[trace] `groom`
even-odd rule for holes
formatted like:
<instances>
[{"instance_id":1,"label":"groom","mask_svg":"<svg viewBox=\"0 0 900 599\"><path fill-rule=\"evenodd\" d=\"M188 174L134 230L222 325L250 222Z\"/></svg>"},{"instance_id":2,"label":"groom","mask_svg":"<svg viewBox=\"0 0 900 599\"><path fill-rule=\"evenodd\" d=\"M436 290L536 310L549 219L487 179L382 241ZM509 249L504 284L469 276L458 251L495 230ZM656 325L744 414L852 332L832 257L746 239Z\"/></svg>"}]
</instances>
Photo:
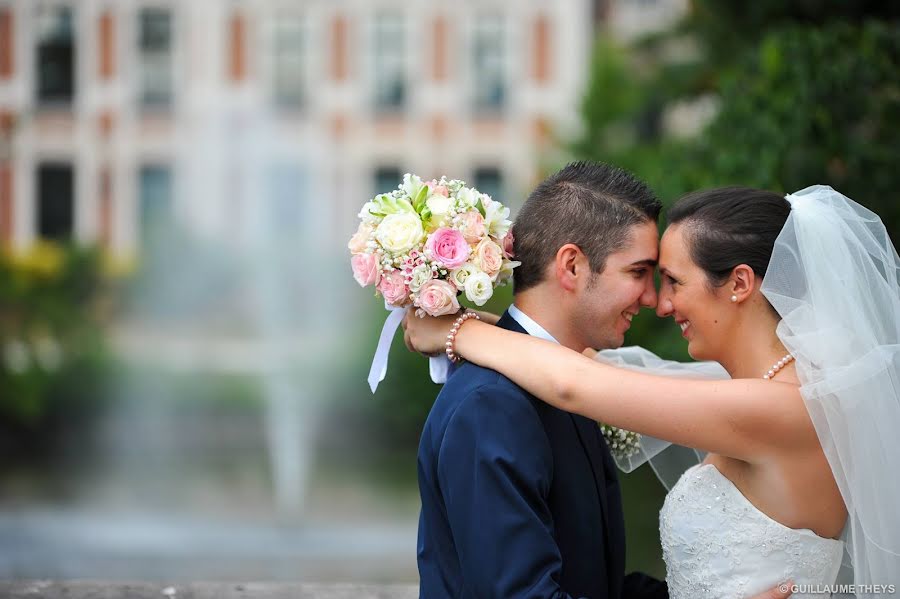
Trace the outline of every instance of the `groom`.
<instances>
[{"instance_id":1,"label":"groom","mask_svg":"<svg viewBox=\"0 0 900 599\"><path fill-rule=\"evenodd\" d=\"M454 372L439 395L424 426L418 454L418 475L422 506L419 526L418 555L421 598L468 597L590 598L594 599L667 598L666 584L640 573L624 575L625 543L621 498L615 465L597 424L539 401L499 373L466 363ZM658 253L657 219L661 206L649 187L622 170L601 163L572 163L539 184L524 204L515 223L515 255L522 265L515 270L515 300L497 326L557 342L576 351L620 347L633 316L643 307L655 307L657 298L652 275Z\"/></svg>"}]
</instances>

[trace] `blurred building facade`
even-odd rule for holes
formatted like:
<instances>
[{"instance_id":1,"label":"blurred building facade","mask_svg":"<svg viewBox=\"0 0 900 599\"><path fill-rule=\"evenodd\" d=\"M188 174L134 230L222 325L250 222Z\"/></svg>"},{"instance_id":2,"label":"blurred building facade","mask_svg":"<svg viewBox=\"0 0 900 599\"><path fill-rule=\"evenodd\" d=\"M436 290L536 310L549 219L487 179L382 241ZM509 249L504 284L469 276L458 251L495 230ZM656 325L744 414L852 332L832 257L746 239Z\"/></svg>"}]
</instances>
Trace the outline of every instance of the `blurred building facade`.
<instances>
[{"instance_id":1,"label":"blurred building facade","mask_svg":"<svg viewBox=\"0 0 900 599\"><path fill-rule=\"evenodd\" d=\"M0 0L0 242L19 250L42 238L103 244L118 256L139 255L149 226L172 222L239 241L254 233L248 203L264 201L252 175L242 165L262 152L275 181L273 216L287 231L312 219L318 232L342 240L352 231L359 206L377 191L395 187L403 172L459 177L512 205L519 204L551 151L553 135L577 128L579 102L588 67L596 6L589 0L462 1L451 5L434 1L371 0L190 0Z\"/></svg>"}]
</instances>

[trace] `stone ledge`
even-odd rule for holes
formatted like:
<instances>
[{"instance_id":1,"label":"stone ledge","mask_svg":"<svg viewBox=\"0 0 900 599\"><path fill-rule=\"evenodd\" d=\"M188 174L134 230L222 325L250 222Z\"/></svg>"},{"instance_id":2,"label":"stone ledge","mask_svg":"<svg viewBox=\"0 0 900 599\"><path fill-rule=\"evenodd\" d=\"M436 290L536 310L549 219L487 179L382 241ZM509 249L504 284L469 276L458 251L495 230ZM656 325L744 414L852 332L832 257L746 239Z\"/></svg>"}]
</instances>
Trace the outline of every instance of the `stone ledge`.
<instances>
[{"instance_id":1,"label":"stone ledge","mask_svg":"<svg viewBox=\"0 0 900 599\"><path fill-rule=\"evenodd\" d=\"M418 597L418 585L321 584L270 582L227 583L223 582L155 583L148 582L23 580L19 581L0 581L0 596L4 599L218 599L414 599Z\"/></svg>"}]
</instances>

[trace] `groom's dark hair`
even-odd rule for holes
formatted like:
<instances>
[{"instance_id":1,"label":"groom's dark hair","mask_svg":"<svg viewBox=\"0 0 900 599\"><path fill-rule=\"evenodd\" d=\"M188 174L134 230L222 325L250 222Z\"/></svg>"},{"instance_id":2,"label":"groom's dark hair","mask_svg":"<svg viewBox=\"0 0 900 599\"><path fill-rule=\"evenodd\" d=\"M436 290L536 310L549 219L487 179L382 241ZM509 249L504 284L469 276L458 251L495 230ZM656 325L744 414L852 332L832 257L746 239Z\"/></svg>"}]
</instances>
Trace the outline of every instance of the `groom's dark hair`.
<instances>
[{"instance_id":1,"label":"groom's dark hair","mask_svg":"<svg viewBox=\"0 0 900 599\"><path fill-rule=\"evenodd\" d=\"M627 243L632 225L648 222L656 222L662 206L651 189L629 172L605 163L580 161L570 163L538 185L529 196L520 211L513 227L515 259L523 263L514 270L515 293L527 290L543 281L547 267L555 257L560 247L570 243L577 245L586 256L593 272L603 272L608 256Z\"/></svg>"}]
</instances>

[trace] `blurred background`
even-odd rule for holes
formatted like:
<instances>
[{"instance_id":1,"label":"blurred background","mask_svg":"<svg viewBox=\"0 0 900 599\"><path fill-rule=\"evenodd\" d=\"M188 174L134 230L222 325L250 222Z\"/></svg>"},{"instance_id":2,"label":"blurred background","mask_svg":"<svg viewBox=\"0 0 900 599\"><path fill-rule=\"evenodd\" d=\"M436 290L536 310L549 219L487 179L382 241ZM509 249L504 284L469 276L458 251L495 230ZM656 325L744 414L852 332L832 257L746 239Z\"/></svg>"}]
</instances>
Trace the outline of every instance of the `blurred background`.
<instances>
[{"instance_id":1,"label":"blurred background","mask_svg":"<svg viewBox=\"0 0 900 599\"><path fill-rule=\"evenodd\" d=\"M461 178L517 210L535 183L572 158L603 160L626 167L649 182L668 205L687 190L738 183L788 192L816 183L829 184L882 215L895 241L900 230L898 151L900 147L900 4L871 1L808 0L741 3L707 0L460 0L451 6L432 0L0 0L0 484L0 578L101 578L417 582L415 552L418 509L415 456L419 432L439 388L428 380L427 361L395 345L387 378L372 397L365 379L385 313L381 302L352 282L346 245L363 202L398 185L403 173ZM643 468L624 478L629 567L662 576L657 517L665 491ZM669 358L688 359L676 327L645 312L635 322L626 343L644 345ZM500 313L512 300L507 287L487 307Z\"/></svg>"}]
</instances>

